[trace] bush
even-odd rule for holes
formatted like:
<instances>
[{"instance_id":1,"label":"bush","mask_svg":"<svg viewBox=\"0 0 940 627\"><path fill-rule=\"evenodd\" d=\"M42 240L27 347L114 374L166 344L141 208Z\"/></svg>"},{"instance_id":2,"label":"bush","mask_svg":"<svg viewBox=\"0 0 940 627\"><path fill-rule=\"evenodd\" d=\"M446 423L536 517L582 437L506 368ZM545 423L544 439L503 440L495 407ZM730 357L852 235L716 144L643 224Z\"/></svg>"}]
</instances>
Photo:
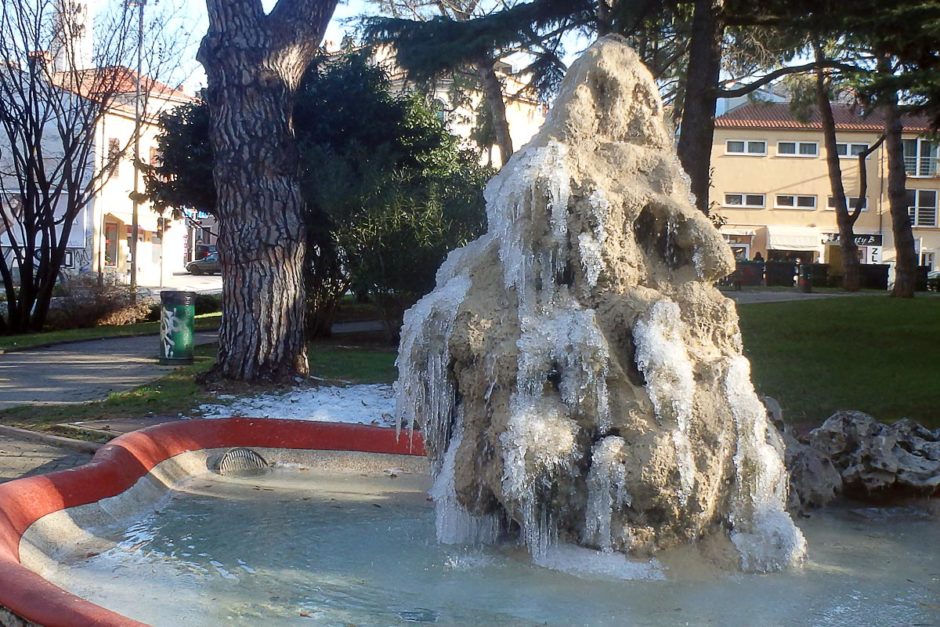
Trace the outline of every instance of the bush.
<instances>
[{"instance_id":1,"label":"bush","mask_svg":"<svg viewBox=\"0 0 940 627\"><path fill-rule=\"evenodd\" d=\"M100 285L96 274L82 274L64 279L60 284L59 296L54 299L47 318L47 325L50 329L59 330L107 325L126 325L147 320L151 310L151 303L139 298L134 303L134 293L130 286L119 282L116 277L106 275Z\"/></svg>"},{"instance_id":2,"label":"bush","mask_svg":"<svg viewBox=\"0 0 940 627\"><path fill-rule=\"evenodd\" d=\"M195 314L197 315L220 312L222 309L221 295L217 294L197 294L194 302Z\"/></svg>"}]
</instances>

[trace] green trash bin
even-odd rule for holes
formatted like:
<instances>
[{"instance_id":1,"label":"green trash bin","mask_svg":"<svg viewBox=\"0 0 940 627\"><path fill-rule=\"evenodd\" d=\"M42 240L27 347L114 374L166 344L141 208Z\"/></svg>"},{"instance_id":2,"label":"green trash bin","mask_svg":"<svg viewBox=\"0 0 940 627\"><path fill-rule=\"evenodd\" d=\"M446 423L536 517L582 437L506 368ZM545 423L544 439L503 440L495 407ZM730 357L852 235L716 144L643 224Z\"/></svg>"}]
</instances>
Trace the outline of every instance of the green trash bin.
<instances>
[{"instance_id":1,"label":"green trash bin","mask_svg":"<svg viewBox=\"0 0 940 627\"><path fill-rule=\"evenodd\" d=\"M184 291L161 291L160 351L159 355L160 363L166 365L189 364L193 362L193 341L196 293Z\"/></svg>"}]
</instances>

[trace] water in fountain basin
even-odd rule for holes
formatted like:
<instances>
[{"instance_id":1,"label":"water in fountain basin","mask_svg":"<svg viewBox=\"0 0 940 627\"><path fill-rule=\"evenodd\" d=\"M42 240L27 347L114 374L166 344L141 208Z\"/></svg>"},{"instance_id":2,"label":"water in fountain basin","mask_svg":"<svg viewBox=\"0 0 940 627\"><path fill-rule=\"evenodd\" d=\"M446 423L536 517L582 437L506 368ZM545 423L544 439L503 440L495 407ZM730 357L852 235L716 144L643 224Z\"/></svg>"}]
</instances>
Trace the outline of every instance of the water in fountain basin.
<instances>
[{"instance_id":1,"label":"water in fountain basin","mask_svg":"<svg viewBox=\"0 0 940 627\"><path fill-rule=\"evenodd\" d=\"M127 530L110 535L113 547L94 556L75 546L72 557L48 575L58 585L132 617L154 624L337 624L388 625L412 623L530 625L673 625L681 623L735 625L843 625L936 624L940 619L940 573L937 552L924 549L940 545L940 521L912 508L882 511L837 509L799 523L815 548L804 568L770 577L717 570L688 549L663 554L656 562L630 561L619 553L602 554L575 547L557 546L544 561L558 571L533 566L526 553L513 545L482 548L443 546L433 541L434 513L424 497L428 479L405 475L394 478L343 472L278 470L256 477L202 477L193 480L158 513L141 518Z\"/></svg>"}]
</instances>

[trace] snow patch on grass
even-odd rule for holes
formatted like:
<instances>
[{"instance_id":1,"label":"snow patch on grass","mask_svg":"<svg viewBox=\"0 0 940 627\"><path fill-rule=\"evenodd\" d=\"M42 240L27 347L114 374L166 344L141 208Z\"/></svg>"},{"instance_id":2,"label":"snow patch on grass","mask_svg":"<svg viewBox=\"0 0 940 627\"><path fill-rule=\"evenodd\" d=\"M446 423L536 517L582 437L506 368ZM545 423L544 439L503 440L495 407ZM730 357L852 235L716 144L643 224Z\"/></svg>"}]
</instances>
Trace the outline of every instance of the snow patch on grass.
<instances>
[{"instance_id":1,"label":"snow patch on grass","mask_svg":"<svg viewBox=\"0 0 940 627\"><path fill-rule=\"evenodd\" d=\"M252 396L241 397L229 404L204 404L199 407L202 416L208 418L246 417L351 423L392 426L395 402L392 386L385 384L343 386L322 386L311 388L296 388L280 393L268 393Z\"/></svg>"}]
</instances>

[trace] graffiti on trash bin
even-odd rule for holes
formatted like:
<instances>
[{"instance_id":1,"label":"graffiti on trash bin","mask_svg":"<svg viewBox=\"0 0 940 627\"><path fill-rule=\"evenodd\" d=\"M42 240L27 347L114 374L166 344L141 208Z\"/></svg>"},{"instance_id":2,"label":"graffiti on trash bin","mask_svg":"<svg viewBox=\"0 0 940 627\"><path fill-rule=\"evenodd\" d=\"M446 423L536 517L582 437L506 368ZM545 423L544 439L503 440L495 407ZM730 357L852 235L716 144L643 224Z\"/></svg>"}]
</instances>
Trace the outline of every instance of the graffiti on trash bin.
<instances>
[{"instance_id":1,"label":"graffiti on trash bin","mask_svg":"<svg viewBox=\"0 0 940 627\"><path fill-rule=\"evenodd\" d=\"M163 307L161 317L160 336L164 349L164 356L170 359L174 357L174 352L175 345L174 336L181 331L183 322L180 317L177 316L175 308Z\"/></svg>"}]
</instances>

